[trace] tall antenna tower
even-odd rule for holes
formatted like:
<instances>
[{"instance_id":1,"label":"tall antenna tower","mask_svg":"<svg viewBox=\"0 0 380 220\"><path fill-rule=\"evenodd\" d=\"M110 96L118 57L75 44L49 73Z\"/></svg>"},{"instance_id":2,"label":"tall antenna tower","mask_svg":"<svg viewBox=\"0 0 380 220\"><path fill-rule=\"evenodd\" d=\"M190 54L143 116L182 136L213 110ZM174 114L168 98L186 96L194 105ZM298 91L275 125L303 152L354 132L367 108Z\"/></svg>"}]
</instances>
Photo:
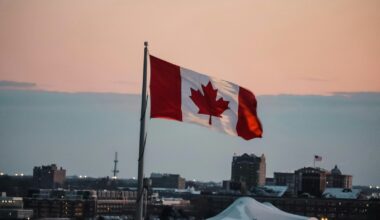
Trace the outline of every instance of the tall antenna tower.
<instances>
[{"instance_id":1,"label":"tall antenna tower","mask_svg":"<svg viewBox=\"0 0 380 220\"><path fill-rule=\"evenodd\" d=\"M113 171L112 169L113 175L113 179L117 179L117 173L119 173L119 170L117 170L118 157L118 153L116 152L115 152L114 167Z\"/></svg>"}]
</instances>

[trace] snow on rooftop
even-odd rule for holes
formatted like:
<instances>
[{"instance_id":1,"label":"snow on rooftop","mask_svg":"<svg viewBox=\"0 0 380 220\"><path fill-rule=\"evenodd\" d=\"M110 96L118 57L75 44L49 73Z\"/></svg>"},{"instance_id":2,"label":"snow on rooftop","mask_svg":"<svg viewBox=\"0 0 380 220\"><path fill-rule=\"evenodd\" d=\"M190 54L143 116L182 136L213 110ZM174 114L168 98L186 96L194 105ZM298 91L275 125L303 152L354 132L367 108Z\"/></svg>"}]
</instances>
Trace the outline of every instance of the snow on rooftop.
<instances>
[{"instance_id":1,"label":"snow on rooftop","mask_svg":"<svg viewBox=\"0 0 380 220\"><path fill-rule=\"evenodd\" d=\"M359 189L353 189L335 188L326 188L322 195L322 196L326 198L330 198L349 199L357 199L359 196L361 192L361 190Z\"/></svg>"},{"instance_id":2,"label":"snow on rooftop","mask_svg":"<svg viewBox=\"0 0 380 220\"><path fill-rule=\"evenodd\" d=\"M278 197L282 197L287 190L289 188L286 186L276 186L266 185L262 187L257 187L251 192L255 195L266 196Z\"/></svg>"}]
</instances>

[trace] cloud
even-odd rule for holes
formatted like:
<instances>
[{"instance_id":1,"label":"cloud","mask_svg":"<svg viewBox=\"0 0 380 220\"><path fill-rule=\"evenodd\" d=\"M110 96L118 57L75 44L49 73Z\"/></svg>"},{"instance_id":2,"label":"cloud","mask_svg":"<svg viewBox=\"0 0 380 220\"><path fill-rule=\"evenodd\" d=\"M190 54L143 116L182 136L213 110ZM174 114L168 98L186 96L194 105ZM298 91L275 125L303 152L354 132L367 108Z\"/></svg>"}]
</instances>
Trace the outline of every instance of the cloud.
<instances>
[{"instance_id":1,"label":"cloud","mask_svg":"<svg viewBox=\"0 0 380 220\"><path fill-rule=\"evenodd\" d=\"M37 85L36 83L26 82L22 82L10 81L2 80L4 81L0 81L0 89L3 88L10 89L8 88L17 89L32 89L37 87Z\"/></svg>"}]
</instances>

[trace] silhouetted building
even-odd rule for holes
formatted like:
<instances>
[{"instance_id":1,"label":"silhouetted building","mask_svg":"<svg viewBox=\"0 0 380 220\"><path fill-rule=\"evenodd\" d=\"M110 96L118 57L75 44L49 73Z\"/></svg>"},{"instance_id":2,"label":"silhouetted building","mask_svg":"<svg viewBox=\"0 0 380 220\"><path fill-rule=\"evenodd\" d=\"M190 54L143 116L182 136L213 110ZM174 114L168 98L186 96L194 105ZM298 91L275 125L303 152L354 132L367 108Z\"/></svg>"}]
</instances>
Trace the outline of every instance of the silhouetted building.
<instances>
[{"instance_id":1,"label":"silhouetted building","mask_svg":"<svg viewBox=\"0 0 380 220\"><path fill-rule=\"evenodd\" d=\"M240 156L233 156L232 164L231 181L238 182L244 182L248 190L252 188L252 187L261 186L265 185L266 169L266 165L264 153L261 157L259 157L253 154L249 155L246 153Z\"/></svg>"},{"instance_id":2,"label":"silhouetted building","mask_svg":"<svg viewBox=\"0 0 380 220\"><path fill-rule=\"evenodd\" d=\"M294 173L278 172L274 172L274 185L279 186L287 186L287 193L289 193L291 195L295 195L295 190L294 192L295 186L295 175Z\"/></svg>"},{"instance_id":3,"label":"silhouetted building","mask_svg":"<svg viewBox=\"0 0 380 220\"><path fill-rule=\"evenodd\" d=\"M344 188L348 189L352 188L352 176L350 175L346 175L342 174L336 164L335 166L327 176L327 187L334 188Z\"/></svg>"},{"instance_id":4,"label":"silhouetted building","mask_svg":"<svg viewBox=\"0 0 380 220\"><path fill-rule=\"evenodd\" d=\"M28 189L33 187L33 180L32 176L25 176L27 175L22 176L20 175L16 176L4 175L0 175L0 191L5 192L6 192L8 196L17 197L23 197L27 195L27 193Z\"/></svg>"},{"instance_id":5,"label":"silhouetted building","mask_svg":"<svg viewBox=\"0 0 380 220\"><path fill-rule=\"evenodd\" d=\"M320 168L306 167L295 171L295 192L299 195L304 194L306 193L311 195L314 196L320 197L324 191L326 187L326 177L328 173L329 172L325 170Z\"/></svg>"},{"instance_id":6,"label":"silhouetted building","mask_svg":"<svg viewBox=\"0 0 380 220\"><path fill-rule=\"evenodd\" d=\"M155 188L169 188L184 189L185 187L185 179L180 176L181 175L175 174L166 174L152 173L150 177L151 181L151 186Z\"/></svg>"},{"instance_id":7,"label":"silhouetted building","mask_svg":"<svg viewBox=\"0 0 380 220\"><path fill-rule=\"evenodd\" d=\"M66 178L66 170L61 167L62 168L58 169L55 163L51 165L38 167L34 167L33 172L33 183L34 187L39 188L44 188L49 189L63 187L64 182Z\"/></svg>"}]
</instances>

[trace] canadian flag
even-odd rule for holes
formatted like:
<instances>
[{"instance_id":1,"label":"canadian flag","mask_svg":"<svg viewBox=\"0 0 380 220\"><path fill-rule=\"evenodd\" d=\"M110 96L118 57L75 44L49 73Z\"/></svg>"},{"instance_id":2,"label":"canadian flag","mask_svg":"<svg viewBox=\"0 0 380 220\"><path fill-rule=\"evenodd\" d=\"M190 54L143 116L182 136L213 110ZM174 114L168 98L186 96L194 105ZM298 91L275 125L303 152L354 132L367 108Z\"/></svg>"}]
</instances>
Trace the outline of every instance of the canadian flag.
<instances>
[{"instance_id":1,"label":"canadian flag","mask_svg":"<svg viewBox=\"0 0 380 220\"><path fill-rule=\"evenodd\" d=\"M195 72L190 70L170 63L150 55L151 78L150 83L151 109L151 118L162 118L198 124L219 131L224 132L230 135L239 136L247 140L260 137L262 136L262 127L256 112L257 102L253 93L246 89L232 83Z\"/></svg>"}]
</instances>

